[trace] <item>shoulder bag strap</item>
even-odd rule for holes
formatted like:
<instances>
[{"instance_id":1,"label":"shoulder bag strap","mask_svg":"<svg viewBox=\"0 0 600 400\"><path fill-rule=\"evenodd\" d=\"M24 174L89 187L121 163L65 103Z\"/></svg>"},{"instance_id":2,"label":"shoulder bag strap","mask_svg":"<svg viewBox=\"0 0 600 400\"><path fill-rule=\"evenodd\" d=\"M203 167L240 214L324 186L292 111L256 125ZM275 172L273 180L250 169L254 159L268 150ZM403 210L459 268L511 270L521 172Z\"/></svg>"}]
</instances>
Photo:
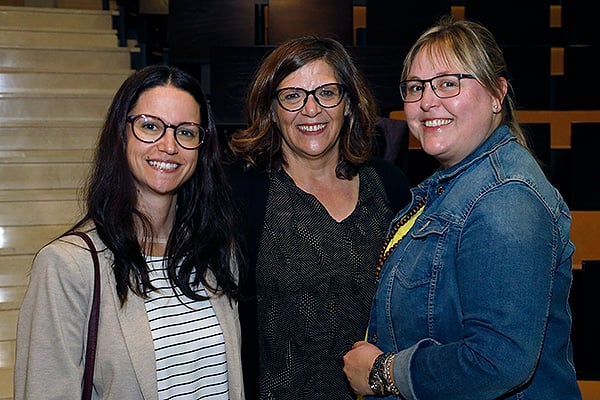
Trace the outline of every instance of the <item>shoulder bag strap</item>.
<instances>
[{"instance_id":1,"label":"shoulder bag strap","mask_svg":"<svg viewBox=\"0 0 600 400\"><path fill-rule=\"evenodd\" d=\"M92 394L94 367L95 360L99 317L100 295L100 273L99 262L97 252L92 240L86 233L78 231L72 231L66 235L75 235L81 237L87 244L91 253L94 265L94 287L91 314L88 323L88 332L83 380L82 400L88 400L92 398Z\"/></svg>"}]
</instances>

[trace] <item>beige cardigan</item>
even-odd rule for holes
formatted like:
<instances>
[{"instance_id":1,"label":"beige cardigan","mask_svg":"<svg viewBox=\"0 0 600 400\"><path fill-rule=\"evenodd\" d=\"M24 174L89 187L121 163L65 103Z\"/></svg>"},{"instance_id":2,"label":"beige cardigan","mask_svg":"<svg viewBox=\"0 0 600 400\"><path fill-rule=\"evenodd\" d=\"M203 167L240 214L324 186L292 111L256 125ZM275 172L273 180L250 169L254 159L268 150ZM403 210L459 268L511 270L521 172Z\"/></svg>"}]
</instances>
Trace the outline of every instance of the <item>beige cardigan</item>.
<instances>
[{"instance_id":1,"label":"beige cardigan","mask_svg":"<svg viewBox=\"0 0 600 400\"><path fill-rule=\"evenodd\" d=\"M17 330L17 342L14 381L14 400L39 399L81 399L81 386L85 353L85 343L93 289L93 268L92 259L83 240L73 235L55 241L41 249L34 259L30 282L20 312ZM98 249L101 273L101 296L99 330L94 377L94 399L112 400L157 399L156 366L153 342L143 299L130 293L127 302L121 308L115 288L115 279L111 269L112 255L105 247L93 230L90 235ZM231 304L225 296L211 297L211 303L223 330L226 345L230 400L244 400L240 351L241 342L237 303ZM211 273L209 281L215 280Z\"/></svg>"}]
</instances>

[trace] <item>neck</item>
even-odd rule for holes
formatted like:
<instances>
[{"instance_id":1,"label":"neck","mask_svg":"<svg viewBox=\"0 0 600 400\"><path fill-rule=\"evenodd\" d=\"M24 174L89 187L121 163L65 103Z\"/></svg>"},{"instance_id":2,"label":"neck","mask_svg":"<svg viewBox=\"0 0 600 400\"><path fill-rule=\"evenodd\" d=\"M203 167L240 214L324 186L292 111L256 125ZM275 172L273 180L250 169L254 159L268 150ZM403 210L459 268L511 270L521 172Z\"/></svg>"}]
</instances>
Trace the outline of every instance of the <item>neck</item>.
<instances>
[{"instance_id":1,"label":"neck","mask_svg":"<svg viewBox=\"0 0 600 400\"><path fill-rule=\"evenodd\" d=\"M143 201L139 200L139 206L140 210L149 220L151 227L151 232L145 232L148 234L152 234L152 236L144 236L141 221L137 221L140 223L137 234L140 241L150 244L166 244L172 228L175 219L176 209L176 196L172 196L168 201L164 201L164 198L146 196Z\"/></svg>"},{"instance_id":2,"label":"neck","mask_svg":"<svg viewBox=\"0 0 600 400\"><path fill-rule=\"evenodd\" d=\"M335 169L339 161L338 140L333 147L317 155L312 156L305 154L303 155L292 151L287 147L283 147L282 152L287 163L286 170L291 176L303 176L307 179L312 179L316 178L321 179L328 176L332 173L335 175Z\"/></svg>"},{"instance_id":3,"label":"neck","mask_svg":"<svg viewBox=\"0 0 600 400\"><path fill-rule=\"evenodd\" d=\"M318 182L329 184L338 180L335 173L336 163L324 162L320 160L315 162L305 162L301 163L295 162L291 162L286 166L284 168L285 170L299 186L303 183L312 184Z\"/></svg>"},{"instance_id":4,"label":"neck","mask_svg":"<svg viewBox=\"0 0 600 400\"><path fill-rule=\"evenodd\" d=\"M168 240L167 238L153 237L143 237L143 241L147 243L166 244Z\"/></svg>"}]
</instances>

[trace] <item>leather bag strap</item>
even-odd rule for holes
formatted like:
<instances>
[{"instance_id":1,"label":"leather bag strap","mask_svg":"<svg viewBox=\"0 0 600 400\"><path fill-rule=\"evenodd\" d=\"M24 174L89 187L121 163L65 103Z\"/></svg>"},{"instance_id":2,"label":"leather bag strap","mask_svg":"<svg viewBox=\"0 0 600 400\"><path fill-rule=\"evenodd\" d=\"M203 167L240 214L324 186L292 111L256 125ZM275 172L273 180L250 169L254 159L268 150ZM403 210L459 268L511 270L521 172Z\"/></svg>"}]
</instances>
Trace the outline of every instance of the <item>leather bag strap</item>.
<instances>
[{"instance_id":1,"label":"leather bag strap","mask_svg":"<svg viewBox=\"0 0 600 400\"><path fill-rule=\"evenodd\" d=\"M72 231L66 235L75 235L80 237L85 241L89 248L92 256L94 267L94 283L92 307L88 324L88 331L83 381L82 400L90 400L92 397L93 379L97 340L100 305L100 270L98 257L96 249L92 240L86 233L78 231Z\"/></svg>"}]
</instances>

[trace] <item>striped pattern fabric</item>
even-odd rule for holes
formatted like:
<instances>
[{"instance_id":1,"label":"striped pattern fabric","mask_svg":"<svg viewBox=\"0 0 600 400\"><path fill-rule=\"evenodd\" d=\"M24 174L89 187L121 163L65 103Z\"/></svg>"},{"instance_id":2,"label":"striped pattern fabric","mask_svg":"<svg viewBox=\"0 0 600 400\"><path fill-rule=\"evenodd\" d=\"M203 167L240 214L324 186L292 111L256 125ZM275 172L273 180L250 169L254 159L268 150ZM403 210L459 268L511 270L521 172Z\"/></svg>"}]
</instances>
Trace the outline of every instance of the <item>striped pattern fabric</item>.
<instances>
[{"instance_id":1,"label":"striped pattern fabric","mask_svg":"<svg viewBox=\"0 0 600 400\"><path fill-rule=\"evenodd\" d=\"M163 258L149 257L148 262L152 284L159 290L150 293L145 303L154 342L157 366L158 400L184 399L189 400L207 399L214 400L225 400L229 399L225 343L221 328L210 301L194 301L182 295L178 289L175 293L166 278ZM200 293L206 295L205 288L199 288Z\"/></svg>"}]
</instances>

